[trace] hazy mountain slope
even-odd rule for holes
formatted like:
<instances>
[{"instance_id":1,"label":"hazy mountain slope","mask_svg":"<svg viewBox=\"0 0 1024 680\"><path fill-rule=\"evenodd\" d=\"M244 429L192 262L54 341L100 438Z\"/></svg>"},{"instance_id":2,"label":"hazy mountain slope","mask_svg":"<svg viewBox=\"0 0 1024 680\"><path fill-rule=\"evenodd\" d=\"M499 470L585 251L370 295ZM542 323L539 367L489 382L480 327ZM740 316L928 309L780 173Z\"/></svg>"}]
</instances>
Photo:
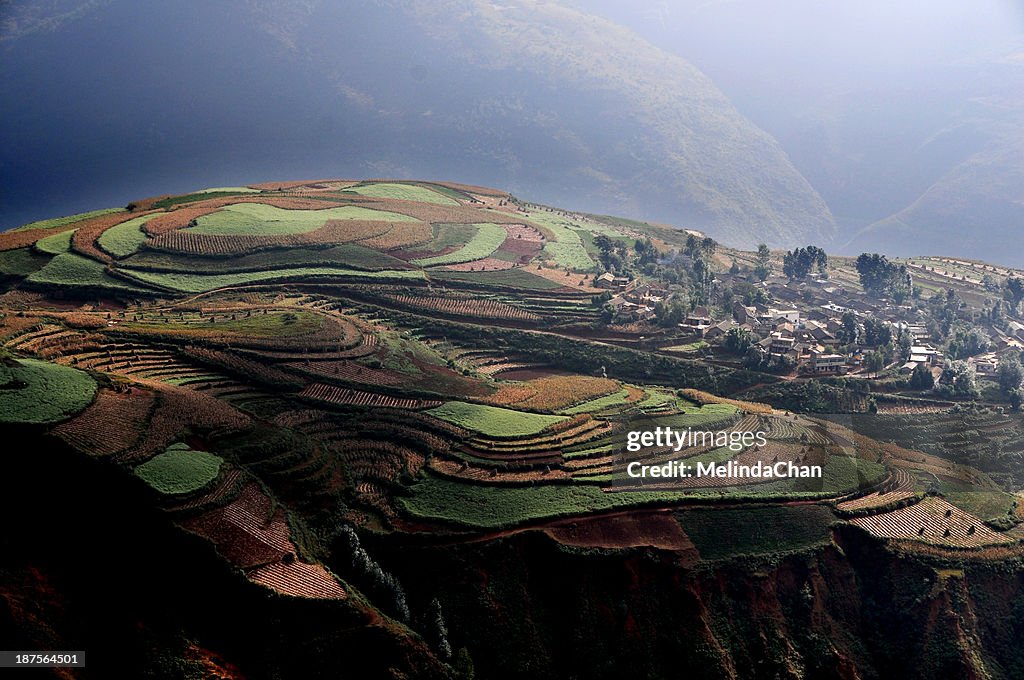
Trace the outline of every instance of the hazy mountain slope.
<instances>
[{"instance_id":1,"label":"hazy mountain slope","mask_svg":"<svg viewBox=\"0 0 1024 680\"><path fill-rule=\"evenodd\" d=\"M175 3L173 7L137 7L122 0L105 3L8 3L2 6L4 34L0 81L34 94L0 103L6 129L0 136L0 181L4 186L4 227L38 216L29 211L65 212L109 198L116 203L152 191L289 176L424 176L466 179L506 187L535 199L593 211L627 213L702 228L736 245L826 242L836 233L830 211L772 138L741 115L707 77L683 59L656 48L627 29L556 4L524 2L501 6L476 0L373 2L344 6L323 2ZM65 209L45 199L59 184ZM60 72L50 80L38 73Z\"/></svg>"},{"instance_id":2,"label":"hazy mountain slope","mask_svg":"<svg viewBox=\"0 0 1024 680\"><path fill-rule=\"evenodd\" d=\"M743 114L775 137L796 166L826 201L844 233L832 246L854 254L862 250L908 253L941 251L1007 261L1004 245L991 236L1021 236L1024 221L1019 201L1024 154L1013 151L1024 139L1024 16L1018 4L997 0L979 0L975 3L844 3L839 0L807 0L706 2L702 0L649 0L635 5L606 0L566 0L632 28L658 46L684 56L711 77Z\"/></svg>"}]
</instances>

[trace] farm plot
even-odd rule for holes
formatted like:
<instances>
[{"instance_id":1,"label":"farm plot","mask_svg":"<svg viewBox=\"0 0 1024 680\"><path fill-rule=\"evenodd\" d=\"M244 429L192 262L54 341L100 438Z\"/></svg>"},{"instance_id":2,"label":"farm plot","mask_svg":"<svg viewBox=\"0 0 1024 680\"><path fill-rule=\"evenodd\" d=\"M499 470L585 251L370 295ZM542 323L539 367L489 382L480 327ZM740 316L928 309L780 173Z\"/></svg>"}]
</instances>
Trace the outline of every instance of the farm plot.
<instances>
[{"instance_id":1,"label":"farm plot","mask_svg":"<svg viewBox=\"0 0 1024 680\"><path fill-rule=\"evenodd\" d=\"M104 264L77 254L69 252L57 255L43 267L29 275L26 280L33 284L71 288L85 288L109 291L115 293L152 293L145 287L111 276Z\"/></svg>"},{"instance_id":2,"label":"farm plot","mask_svg":"<svg viewBox=\"0 0 1024 680\"><path fill-rule=\"evenodd\" d=\"M541 318L537 315L524 309L496 300L483 298L463 297L453 295L443 296L397 295L382 295L381 297L407 308L440 312L449 315L473 318L518 321L540 322Z\"/></svg>"},{"instance_id":3,"label":"farm plot","mask_svg":"<svg viewBox=\"0 0 1024 680\"><path fill-rule=\"evenodd\" d=\"M154 404L154 394L147 390L133 389L127 393L105 389L99 392L95 401L78 416L54 428L53 433L78 450L91 455L106 456L126 450L137 441L146 425Z\"/></svg>"},{"instance_id":4,"label":"farm plot","mask_svg":"<svg viewBox=\"0 0 1024 680\"><path fill-rule=\"evenodd\" d=\"M888 512L864 517L853 518L850 522L881 538L916 540L942 546L962 548L973 548L1002 543L1010 543L1014 540L988 528L978 518L963 511L941 498L930 496L913 505Z\"/></svg>"},{"instance_id":5,"label":"farm plot","mask_svg":"<svg viewBox=\"0 0 1024 680\"><path fill-rule=\"evenodd\" d=\"M50 255L57 255L71 252L71 241L73 234L73 230L69 230L50 235L35 241L35 249L42 253Z\"/></svg>"},{"instance_id":6,"label":"farm plot","mask_svg":"<svg viewBox=\"0 0 1024 680\"><path fill-rule=\"evenodd\" d=\"M128 256L139 250L147 240L147 234L143 231L143 227L148 221L160 215L157 213L128 220L115 225L102 232L96 240L96 242L102 250L114 257L120 259Z\"/></svg>"},{"instance_id":7,"label":"farm plot","mask_svg":"<svg viewBox=\"0 0 1024 680\"><path fill-rule=\"evenodd\" d=\"M29 223L10 231L14 232L36 230L49 230L67 226L93 218L115 213L120 213L125 212L124 208L111 208L87 212L69 216L47 219Z\"/></svg>"},{"instance_id":8,"label":"farm plot","mask_svg":"<svg viewBox=\"0 0 1024 680\"><path fill-rule=\"evenodd\" d=\"M382 183L360 184L348 187L342 193L351 192L365 196L380 198L430 203L449 206L459 206L457 201L432 189L421 185L380 182Z\"/></svg>"},{"instance_id":9,"label":"farm plot","mask_svg":"<svg viewBox=\"0 0 1024 680\"><path fill-rule=\"evenodd\" d=\"M85 409L94 398L97 388L95 381L86 373L72 368L33 359L12 359L0 358L0 423L48 424L63 420Z\"/></svg>"},{"instance_id":10,"label":"farm plot","mask_svg":"<svg viewBox=\"0 0 1024 680\"><path fill-rule=\"evenodd\" d=\"M566 267L575 272L590 272L594 267L594 262L588 253L578 232L572 228L573 223L557 216L539 212L534 212L529 215L530 220L546 228L552 233L554 240L550 240L543 246L542 255L555 262L561 267Z\"/></svg>"},{"instance_id":11,"label":"farm plot","mask_svg":"<svg viewBox=\"0 0 1024 680\"><path fill-rule=\"evenodd\" d=\"M318 383L312 383L303 390L299 396L333 404L372 407L407 409L417 409L436 407L441 402L412 398L405 398L376 393L337 387Z\"/></svg>"},{"instance_id":12,"label":"farm plot","mask_svg":"<svg viewBox=\"0 0 1024 680\"><path fill-rule=\"evenodd\" d=\"M307 563L296 560L275 562L250 570L246 575L251 581L284 595L310 599L343 600L348 596L338 581L321 565Z\"/></svg>"},{"instance_id":13,"label":"farm plot","mask_svg":"<svg viewBox=\"0 0 1024 680\"><path fill-rule=\"evenodd\" d=\"M745 555L754 555L790 552L828 543L831 536L830 526L834 521L834 516L820 504L794 507L706 508L678 511L676 517L704 560L716 560Z\"/></svg>"},{"instance_id":14,"label":"farm plot","mask_svg":"<svg viewBox=\"0 0 1024 680\"><path fill-rule=\"evenodd\" d=\"M528 413L486 405L452 401L426 412L435 417L494 438L510 438L523 437L535 434L547 427L568 419L563 416Z\"/></svg>"},{"instance_id":15,"label":"farm plot","mask_svg":"<svg viewBox=\"0 0 1024 680\"><path fill-rule=\"evenodd\" d=\"M122 265L138 270L162 272L175 272L186 271L203 274L218 274L279 269L285 267L334 267L373 270L396 269L407 269L411 266L402 260L354 243L347 243L325 247L300 247L253 252L229 258L191 255L167 251L149 250L136 254L122 261Z\"/></svg>"},{"instance_id":16,"label":"farm plot","mask_svg":"<svg viewBox=\"0 0 1024 680\"><path fill-rule=\"evenodd\" d=\"M170 495L187 494L203 488L217 478L223 461L220 457L203 451L192 450L185 444L174 444L164 452L137 466L133 472L160 493Z\"/></svg>"},{"instance_id":17,"label":"farm plot","mask_svg":"<svg viewBox=\"0 0 1024 680\"><path fill-rule=\"evenodd\" d=\"M227 505L181 522L185 528L206 538L215 544L219 552L232 563L242 568L251 568L279 562L287 555L294 555L296 550L290 538L290 532L283 510L275 505L256 482L250 482L244 486L238 498Z\"/></svg>"},{"instance_id":18,"label":"farm plot","mask_svg":"<svg viewBox=\"0 0 1024 680\"><path fill-rule=\"evenodd\" d=\"M458 264L483 259L494 253L505 240L507 235L505 230L499 225L491 223L479 223L470 225L476 229L474 234L457 249L446 254L411 260L414 264L423 267Z\"/></svg>"},{"instance_id":19,"label":"farm plot","mask_svg":"<svg viewBox=\"0 0 1024 680\"><path fill-rule=\"evenodd\" d=\"M377 281L400 280L424 280L424 272L413 270L394 270L372 271L325 267L304 267L302 268L286 268L268 271L244 272L219 275L209 275L163 272L159 273L134 270L125 268L118 270L143 284L179 292L190 293L202 293L225 287L276 281L314 279L334 279L339 278Z\"/></svg>"},{"instance_id":20,"label":"farm plot","mask_svg":"<svg viewBox=\"0 0 1024 680\"><path fill-rule=\"evenodd\" d=\"M314 210L289 210L261 203L234 203L226 206L220 210L197 218L196 225L185 229L190 233L213 235L242 235L273 236L299 234L313 231L334 220L367 220L391 222L416 221L406 215L356 206L343 206Z\"/></svg>"},{"instance_id":21,"label":"farm plot","mask_svg":"<svg viewBox=\"0 0 1024 680\"><path fill-rule=\"evenodd\" d=\"M526 409L552 411L569 407L617 392L620 388L619 383L611 379L585 376L553 376L520 383L504 385L486 401L498 406L513 406Z\"/></svg>"}]
</instances>

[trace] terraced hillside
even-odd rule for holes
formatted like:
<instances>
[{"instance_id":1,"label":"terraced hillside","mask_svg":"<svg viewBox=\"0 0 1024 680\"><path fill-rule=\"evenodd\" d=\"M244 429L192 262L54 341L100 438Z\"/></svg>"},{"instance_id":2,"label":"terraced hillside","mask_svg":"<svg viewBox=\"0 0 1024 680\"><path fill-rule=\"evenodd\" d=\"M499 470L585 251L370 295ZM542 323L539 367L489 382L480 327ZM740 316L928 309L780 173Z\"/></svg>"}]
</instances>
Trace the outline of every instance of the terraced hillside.
<instances>
[{"instance_id":1,"label":"terraced hillside","mask_svg":"<svg viewBox=\"0 0 1024 680\"><path fill-rule=\"evenodd\" d=\"M546 550L627 560L670 554L685 567L797 559L843 541L899 553L985 561L1021 557L1015 499L958 453L985 430L1013 454L1020 421L1016 415L976 413L965 430L948 416L879 415L886 428L872 432L731 397L742 390L771 383L770 376L650 350L646 335L601 323L601 243L642 241L684 247L687 236L637 223L573 215L522 203L506 193L480 187L420 182L330 180L257 186L138 201L129 210L92 213L0 235L5 287L0 297L0 422L17 435L60 444L176 526L193 549L218 558L256 600L334 622L305 640L308 649L328 649L340 629L380 639L377 648L404 649L397 667L410 677L465 677L466 664L476 662L485 677L521 677L530 667L524 660L503 668L482 623L488 612L510 612L518 600L509 575L473 546L531 546L542 535ZM820 479L703 476L623 487L626 432L657 428L764 434L764 443L651 448L643 463L762 466L789 464L821 467ZM466 555L451 571L464 587L493 569L500 585L487 606L425 581L454 555ZM194 634L250 670L258 658L237 639L203 630ZM386 667L382 659L351 652L350 666L374 675ZM276 647L270 666L285 677L299 667ZM725 663L741 646L723 635L716 663ZM423 571L412 573L401 557L406 550L424 556ZM655 606L638 616L650 627L669 615ZM542 588L530 594L539 611L551 604ZM813 653L810 641L796 641L800 656ZM944 429L927 447L930 426ZM541 674L558 677L558 661Z\"/></svg>"}]
</instances>

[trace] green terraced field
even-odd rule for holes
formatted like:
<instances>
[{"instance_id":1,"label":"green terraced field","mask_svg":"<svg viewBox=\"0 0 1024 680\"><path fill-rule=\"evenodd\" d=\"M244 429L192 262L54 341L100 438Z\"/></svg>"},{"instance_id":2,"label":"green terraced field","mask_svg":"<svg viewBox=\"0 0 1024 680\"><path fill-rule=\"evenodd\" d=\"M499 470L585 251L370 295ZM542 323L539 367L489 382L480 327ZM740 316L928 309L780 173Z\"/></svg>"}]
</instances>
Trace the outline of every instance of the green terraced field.
<instances>
[{"instance_id":1,"label":"green terraced field","mask_svg":"<svg viewBox=\"0 0 1024 680\"><path fill-rule=\"evenodd\" d=\"M345 189L343 193L350 192L366 196L384 198L422 202L450 206L456 206L460 204L451 198L424 186L395 183L374 183L353 186Z\"/></svg>"},{"instance_id":2,"label":"green terraced field","mask_svg":"<svg viewBox=\"0 0 1024 680\"><path fill-rule=\"evenodd\" d=\"M36 253L30 247L4 251L0 251L0 275L7 276L26 276L42 268L49 261L49 257Z\"/></svg>"},{"instance_id":3,"label":"green terraced field","mask_svg":"<svg viewBox=\"0 0 1024 680\"><path fill-rule=\"evenodd\" d=\"M186 444L179 443L171 446L167 450L135 468L134 473L156 490L164 494L183 494L199 490L217 478L223 459L210 453L190 449Z\"/></svg>"},{"instance_id":4,"label":"green terraced field","mask_svg":"<svg viewBox=\"0 0 1024 680\"><path fill-rule=\"evenodd\" d=\"M566 420L563 416L528 413L492 406L453 401L428 411L433 416L491 437L517 437L535 434L552 424Z\"/></svg>"},{"instance_id":5,"label":"green terraced field","mask_svg":"<svg viewBox=\"0 0 1024 680\"><path fill-rule=\"evenodd\" d=\"M115 292L130 293L145 292L146 289L123 280L109 276L104 264L74 253L68 252L57 255L45 266L28 276L26 280L35 284L44 284L65 287L97 288Z\"/></svg>"},{"instance_id":6,"label":"green terraced field","mask_svg":"<svg viewBox=\"0 0 1024 680\"><path fill-rule=\"evenodd\" d=\"M145 251L124 260L122 264L133 269L161 272L179 272L186 271L201 274L223 274L269 270L285 268L326 267L363 269L373 271L411 268L407 262L373 249L355 244L343 244L327 248L293 248L258 252L238 257L214 259L154 251Z\"/></svg>"},{"instance_id":7,"label":"green terraced field","mask_svg":"<svg viewBox=\"0 0 1024 680\"><path fill-rule=\"evenodd\" d=\"M501 226L491 223L479 223L471 226L476 228L476 232L466 241L464 245L451 253L413 260L414 264L424 267L455 264L474 261L485 258L492 254L505 240L507 233Z\"/></svg>"},{"instance_id":8,"label":"green terraced field","mask_svg":"<svg viewBox=\"0 0 1024 680\"><path fill-rule=\"evenodd\" d=\"M630 394L628 390L623 389L617 392L582 403L566 409L560 410L561 414L573 415L581 413L589 413L603 410L620 405L625 403Z\"/></svg>"},{"instance_id":9,"label":"green terraced field","mask_svg":"<svg viewBox=\"0 0 1024 680\"><path fill-rule=\"evenodd\" d=\"M243 272L219 275L205 275L181 273L159 273L125 269L121 270L140 282L181 292L194 293L206 292L224 287L267 282L311 278L345 277L372 280L397 280L424 279L424 274L419 271L408 270L392 271L368 271L351 269L324 267L306 267L302 268L288 268L269 271Z\"/></svg>"},{"instance_id":10,"label":"green terraced field","mask_svg":"<svg viewBox=\"0 0 1024 680\"><path fill-rule=\"evenodd\" d=\"M19 227L13 231L36 229L50 229L62 227L96 217L108 214L120 212L124 212L125 208L108 208L62 217L47 219L34 222Z\"/></svg>"},{"instance_id":11,"label":"green terraced field","mask_svg":"<svg viewBox=\"0 0 1024 680\"><path fill-rule=\"evenodd\" d=\"M329 220L374 220L396 222L413 222L414 218L396 213L353 206L332 207L321 210L289 210L259 203L239 203L226 206L222 210L197 218L195 227L189 227L184 231L213 235L286 235L310 232L322 226Z\"/></svg>"},{"instance_id":12,"label":"green terraced field","mask_svg":"<svg viewBox=\"0 0 1024 680\"><path fill-rule=\"evenodd\" d=\"M555 237L555 241L548 241L543 248L542 255L557 262L560 266L569 267L578 272L588 272L594 269L595 263L588 253L578 232L570 227L573 223L568 220L549 213L539 212L534 212L529 215L529 220L549 229Z\"/></svg>"},{"instance_id":13,"label":"green terraced field","mask_svg":"<svg viewBox=\"0 0 1024 680\"><path fill-rule=\"evenodd\" d=\"M33 359L0 359L0 423L48 424L57 422L77 413L90 404L94 397L97 387L95 381L87 374L76 369Z\"/></svg>"},{"instance_id":14,"label":"green terraced field","mask_svg":"<svg viewBox=\"0 0 1024 680\"><path fill-rule=\"evenodd\" d=\"M40 252L52 255L57 255L71 252L71 239L75 230L67 230L39 240L35 244L35 248Z\"/></svg>"},{"instance_id":15,"label":"green terraced field","mask_svg":"<svg viewBox=\"0 0 1024 680\"><path fill-rule=\"evenodd\" d=\"M103 232L97 240L98 245L105 251L116 258L124 258L138 251L148 238L142 229L143 225L161 213L155 213L150 215L135 218L114 226Z\"/></svg>"},{"instance_id":16,"label":"green terraced field","mask_svg":"<svg viewBox=\"0 0 1024 680\"><path fill-rule=\"evenodd\" d=\"M830 525L835 522L835 517L826 507L813 505L794 507L706 508L684 510L676 513L677 519L698 550L703 559L712 560L743 556L790 552L824 544L830 540Z\"/></svg>"}]
</instances>

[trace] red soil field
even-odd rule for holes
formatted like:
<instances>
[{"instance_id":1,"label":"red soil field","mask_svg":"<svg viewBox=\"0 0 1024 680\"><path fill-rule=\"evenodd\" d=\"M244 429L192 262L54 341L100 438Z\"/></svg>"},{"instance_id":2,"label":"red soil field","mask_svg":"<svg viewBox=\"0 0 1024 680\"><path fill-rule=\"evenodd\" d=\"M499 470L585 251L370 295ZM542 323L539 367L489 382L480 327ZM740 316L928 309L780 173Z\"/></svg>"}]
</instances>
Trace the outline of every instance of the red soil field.
<instances>
[{"instance_id":1,"label":"red soil field","mask_svg":"<svg viewBox=\"0 0 1024 680\"><path fill-rule=\"evenodd\" d=\"M696 548L685 533L670 511L659 510L646 512L634 512L587 518L576 518L556 521L543 529L544 533L560 543L577 547L595 547L609 549L619 549L637 547L650 547L691 554L695 562L697 555Z\"/></svg>"},{"instance_id":2,"label":"red soil field","mask_svg":"<svg viewBox=\"0 0 1024 680\"><path fill-rule=\"evenodd\" d=\"M104 456L113 454L127 449L139 439L153 408L155 397L153 392L136 388L121 393L106 389L100 390L94 403L76 417L54 428L53 433L77 449L91 455Z\"/></svg>"}]
</instances>

